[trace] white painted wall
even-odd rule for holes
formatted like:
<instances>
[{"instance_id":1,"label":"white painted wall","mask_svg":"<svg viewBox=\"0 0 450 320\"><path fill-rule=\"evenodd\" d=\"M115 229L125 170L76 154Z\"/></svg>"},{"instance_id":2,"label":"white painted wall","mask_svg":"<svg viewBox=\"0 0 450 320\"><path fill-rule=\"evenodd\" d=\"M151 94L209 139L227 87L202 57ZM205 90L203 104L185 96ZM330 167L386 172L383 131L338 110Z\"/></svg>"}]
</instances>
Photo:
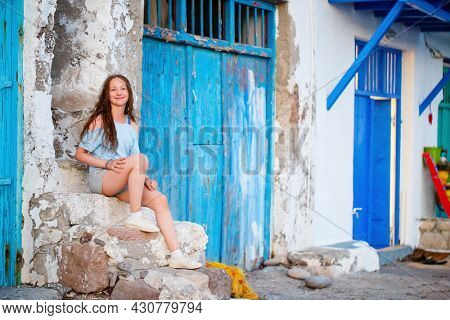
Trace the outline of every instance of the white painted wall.
<instances>
[{"instance_id":1,"label":"white painted wall","mask_svg":"<svg viewBox=\"0 0 450 320\"><path fill-rule=\"evenodd\" d=\"M331 5L325 0L317 1L289 1L289 12L296 23L296 43L300 48L300 62L297 71L291 81L299 84L301 88L316 88L315 105L314 134L311 143L314 182L311 187L314 195L314 210L310 212L312 224L303 224L304 228L311 228L310 232L298 229L289 232L310 235L302 238L291 237L295 242L288 242L286 246L289 251L311 245L321 245L350 240L352 235L353 181L354 86L352 81L331 110L326 111L326 98L354 60L355 39L369 40L381 20L373 16L372 12L359 12L354 10L352 5ZM418 117L418 106L442 76L443 61L432 57L425 45L424 36L416 27L409 30L401 24L395 24L392 28L396 31L398 39L381 44L402 50L403 54L402 116L401 161L401 243L413 245L417 245L419 239L418 218L434 215L434 197L430 180L421 158L421 152L424 146L435 145L437 138L437 108L440 98L435 99L432 106L435 121L430 125L426 114ZM429 42L444 54L450 57L450 37L432 35ZM290 217L295 217L300 213L293 208L288 213ZM310 22L309 13L314 12L315 19ZM288 190L296 186L284 186ZM300 94L305 97L307 90ZM308 62L314 65L308 67ZM313 45L313 50L308 45Z\"/></svg>"}]
</instances>

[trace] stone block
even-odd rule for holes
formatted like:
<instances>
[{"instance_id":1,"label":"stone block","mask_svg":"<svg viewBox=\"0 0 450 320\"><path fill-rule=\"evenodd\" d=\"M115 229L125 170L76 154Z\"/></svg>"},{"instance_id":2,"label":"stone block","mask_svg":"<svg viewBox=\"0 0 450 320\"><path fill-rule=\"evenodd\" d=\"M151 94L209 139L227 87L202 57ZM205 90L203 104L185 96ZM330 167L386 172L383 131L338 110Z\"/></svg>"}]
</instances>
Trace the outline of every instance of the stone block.
<instances>
[{"instance_id":1,"label":"stone block","mask_svg":"<svg viewBox=\"0 0 450 320\"><path fill-rule=\"evenodd\" d=\"M75 243L66 243L62 245L61 255L61 259L59 262L59 271L58 273L61 284L71 288L75 291L81 293L85 293L98 292L106 289L109 285L108 256L105 252L102 247L96 245Z\"/></svg>"},{"instance_id":2,"label":"stone block","mask_svg":"<svg viewBox=\"0 0 450 320\"><path fill-rule=\"evenodd\" d=\"M146 284L143 280L139 280L131 281L124 279L120 279L115 286L111 295L111 300L158 300L160 292Z\"/></svg>"},{"instance_id":3,"label":"stone block","mask_svg":"<svg viewBox=\"0 0 450 320\"><path fill-rule=\"evenodd\" d=\"M351 241L320 247L312 247L301 251L291 252L288 255L288 260L292 266L304 266L308 272L326 274L330 276L345 273L364 271L372 272L379 269L379 258L376 250L363 241Z\"/></svg>"},{"instance_id":4,"label":"stone block","mask_svg":"<svg viewBox=\"0 0 450 320\"><path fill-rule=\"evenodd\" d=\"M436 221L433 219L425 219L420 222L419 229L422 232L427 232L433 230L436 225Z\"/></svg>"},{"instance_id":5,"label":"stone block","mask_svg":"<svg viewBox=\"0 0 450 320\"><path fill-rule=\"evenodd\" d=\"M157 239L158 235L158 233L153 233L145 232L135 229L119 226L108 227L107 232L109 236L118 238L118 240L125 241L146 241L153 240Z\"/></svg>"},{"instance_id":6,"label":"stone block","mask_svg":"<svg viewBox=\"0 0 450 320\"><path fill-rule=\"evenodd\" d=\"M436 221L436 226L437 230L442 231L450 231L450 220L448 219L440 219Z\"/></svg>"},{"instance_id":7,"label":"stone block","mask_svg":"<svg viewBox=\"0 0 450 320\"><path fill-rule=\"evenodd\" d=\"M446 250L447 248L447 242L445 238L441 233L437 232L426 232L421 235L420 243L420 247L424 249L439 250Z\"/></svg>"},{"instance_id":8,"label":"stone block","mask_svg":"<svg viewBox=\"0 0 450 320\"><path fill-rule=\"evenodd\" d=\"M205 273L209 277L208 287L211 292L217 299L224 300L230 299L231 295L231 278L224 270L216 268L203 268L198 271Z\"/></svg>"}]
</instances>

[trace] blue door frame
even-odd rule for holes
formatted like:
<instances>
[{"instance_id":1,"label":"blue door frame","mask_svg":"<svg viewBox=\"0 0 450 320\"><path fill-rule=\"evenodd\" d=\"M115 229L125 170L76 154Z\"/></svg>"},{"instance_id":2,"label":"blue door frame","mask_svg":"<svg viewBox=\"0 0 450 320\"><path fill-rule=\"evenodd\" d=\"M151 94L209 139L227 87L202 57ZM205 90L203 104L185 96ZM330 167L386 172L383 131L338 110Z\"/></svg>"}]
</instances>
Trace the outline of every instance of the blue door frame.
<instances>
[{"instance_id":1,"label":"blue door frame","mask_svg":"<svg viewBox=\"0 0 450 320\"><path fill-rule=\"evenodd\" d=\"M367 205L369 211L374 209L370 205L374 190L375 186L368 181L370 164L374 157L370 153L370 144L374 144L373 148L381 147L377 141L371 142L374 137L370 130L376 130L377 126L386 126L386 123L373 123L376 115L381 122L388 122L390 131L390 114L381 115L379 110L373 110L374 106L379 108L383 102L377 102L369 97L374 96L389 99L397 99L396 122L396 133L395 194L394 215L395 219L394 228L394 244L399 244L399 196L400 192L401 128L401 51L384 47L377 47L359 69L355 84L355 105L354 170L354 208L359 208ZM365 240L377 247L386 245L386 234L379 236L385 240L375 239L370 232L371 217L367 216L359 219L360 214L353 216L353 235L355 239ZM367 45L364 41L356 40L356 56ZM390 134L388 141L382 142L390 145ZM382 188L388 188L385 184ZM378 152L383 151L382 147ZM387 217L389 223L390 216ZM376 224L381 222L372 222Z\"/></svg>"},{"instance_id":2,"label":"blue door frame","mask_svg":"<svg viewBox=\"0 0 450 320\"><path fill-rule=\"evenodd\" d=\"M15 286L20 284L20 271L22 259L21 239L22 223L21 205L22 201L23 143L23 92L22 63L23 35L23 1L6 0L0 3L0 94L0 194L0 212L2 216L0 223L0 286Z\"/></svg>"},{"instance_id":3,"label":"blue door frame","mask_svg":"<svg viewBox=\"0 0 450 320\"><path fill-rule=\"evenodd\" d=\"M270 255L270 219L273 191L272 167L273 163L273 143L270 123L274 120L275 46L275 6L265 2L244 0L200 1L201 8L189 7L190 1L182 0L169 1L167 11L174 14L165 14L160 0L146 0L145 5L146 13L144 21L143 96L140 141L141 150L148 155L152 165L159 162L152 158L158 153L165 160L154 168L163 193L167 193L176 218L196 222L204 226L210 238L207 249L207 258L251 269L255 268ZM188 176L174 172L174 164L186 169L193 163L197 164L200 160L219 169L219 175L207 175L194 172ZM245 132L246 127L261 125L253 123L255 119L264 119L259 132L265 140L258 149L254 149L253 132ZM239 173L245 165L259 169L261 164L254 161L261 161L264 169L245 181ZM258 98L264 100L264 108L255 110L254 92L264 92ZM244 139L247 144L243 153L244 163L239 163L240 144ZM241 187L242 182L254 192L247 198ZM201 131L204 127L215 128L217 134ZM215 163L211 162L211 154L221 155ZM191 155L183 154L186 147L190 148ZM249 34L252 28L261 31ZM154 139L153 133L164 139ZM223 215L212 214L223 210ZM240 133L233 132L237 127ZM251 155L255 150L257 157ZM180 135L180 130L186 131Z\"/></svg>"}]
</instances>

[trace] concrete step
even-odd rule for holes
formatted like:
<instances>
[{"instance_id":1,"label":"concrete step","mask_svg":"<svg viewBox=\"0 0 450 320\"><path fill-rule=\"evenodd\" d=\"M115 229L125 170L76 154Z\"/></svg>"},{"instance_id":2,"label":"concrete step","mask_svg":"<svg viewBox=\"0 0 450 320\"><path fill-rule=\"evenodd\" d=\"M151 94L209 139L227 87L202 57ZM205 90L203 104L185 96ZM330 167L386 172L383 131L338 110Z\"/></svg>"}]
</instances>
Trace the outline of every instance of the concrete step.
<instances>
[{"instance_id":1,"label":"concrete step","mask_svg":"<svg viewBox=\"0 0 450 320\"><path fill-rule=\"evenodd\" d=\"M411 246L405 245L395 245L397 246L393 246L380 249L377 250L380 262L380 266L389 265L387 264L392 264L401 259L412 253L413 250L412 250Z\"/></svg>"},{"instance_id":2,"label":"concrete step","mask_svg":"<svg viewBox=\"0 0 450 320\"><path fill-rule=\"evenodd\" d=\"M304 250L288 253L288 259L291 266L298 266L302 267L311 274L333 277L348 273L362 271L366 271L370 272L378 270L380 268L378 255L375 249L369 246L366 242L360 241L349 241L318 247L312 247Z\"/></svg>"}]
</instances>

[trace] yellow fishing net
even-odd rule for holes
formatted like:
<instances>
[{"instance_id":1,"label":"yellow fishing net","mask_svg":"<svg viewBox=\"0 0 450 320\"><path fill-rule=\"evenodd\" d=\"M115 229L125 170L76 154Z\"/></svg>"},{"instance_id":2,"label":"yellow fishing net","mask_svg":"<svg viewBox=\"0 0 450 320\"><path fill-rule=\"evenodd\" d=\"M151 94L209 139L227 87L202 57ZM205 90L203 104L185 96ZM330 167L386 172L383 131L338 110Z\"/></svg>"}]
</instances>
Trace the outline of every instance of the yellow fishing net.
<instances>
[{"instance_id":1,"label":"yellow fishing net","mask_svg":"<svg viewBox=\"0 0 450 320\"><path fill-rule=\"evenodd\" d=\"M258 295L251 289L245 278L244 272L239 268L234 266L230 266L222 263L216 262L206 262L206 267L223 269L230 277L232 282L231 291L231 296L234 298L240 298L256 300L259 299Z\"/></svg>"}]
</instances>

